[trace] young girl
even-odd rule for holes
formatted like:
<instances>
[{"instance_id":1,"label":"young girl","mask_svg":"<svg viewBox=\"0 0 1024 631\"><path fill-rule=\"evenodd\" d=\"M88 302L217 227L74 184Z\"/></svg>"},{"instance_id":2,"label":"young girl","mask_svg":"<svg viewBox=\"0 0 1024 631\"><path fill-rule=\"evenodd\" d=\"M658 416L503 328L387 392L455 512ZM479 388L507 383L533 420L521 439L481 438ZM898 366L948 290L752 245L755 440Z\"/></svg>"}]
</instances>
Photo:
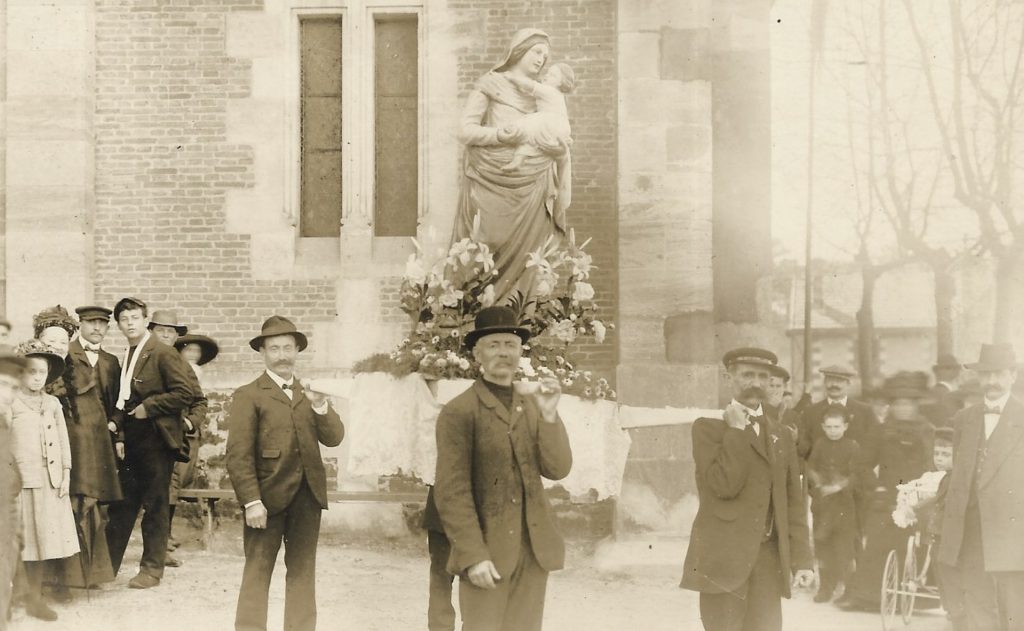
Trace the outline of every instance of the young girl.
<instances>
[{"instance_id":1,"label":"young girl","mask_svg":"<svg viewBox=\"0 0 1024 631\"><path fill-rule=\"evenodd\" d=\"M69 495L71 460L67 430L61 405L57 398L44 392L44 386L61 377L65 366L64 359L39 340L29 340L18 347L17 354L27 359L21 392L16 396L11 408L12 430L12 449L22 481L21 502L21 516L24 541L22 556L28 590L26 612L31 616L45 620L56 620L57 614L43 602L41 590L42 577L48 560L68 558L80 551Z\"/></svg>"}]
</instances>

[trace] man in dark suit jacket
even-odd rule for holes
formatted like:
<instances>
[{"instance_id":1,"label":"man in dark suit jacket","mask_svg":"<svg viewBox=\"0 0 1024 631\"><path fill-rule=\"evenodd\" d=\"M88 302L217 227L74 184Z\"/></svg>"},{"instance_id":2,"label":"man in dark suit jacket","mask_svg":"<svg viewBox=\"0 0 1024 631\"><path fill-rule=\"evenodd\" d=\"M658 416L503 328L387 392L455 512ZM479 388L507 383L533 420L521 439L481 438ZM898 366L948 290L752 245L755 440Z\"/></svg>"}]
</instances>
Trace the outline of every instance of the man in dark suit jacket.
<instances>
[{"instance_id":1,"label":"man in dark suit jacket","mask_svg":"<svg viewBox=\"0 0 1024 631\"><path fill-rule=\"evenodd\" d=\"M344 427L337 413L330 408L326 395L301 388L293 373L297 354L307 347L307 338L286 318L274 315L264 322L261 334L250 340L250 347L262 354L267 370L254 381L234 391L228 417L227 470L239 503L246 513L243 539L246 558L236 611L235 628L239 631L265 630L271 576L282 540L285 544L286 584L284 628L290 631L311 631L316 628L315 559L322 511L328 507L325 472L318 444L335 447L343 440Z\"/></svg>"},{"instance_id":2,"label":"man in dark suit jacket","mask_svg":"<svg viewBox=\"0 0 1024 631\"><path fill-rule=\"evenodd\" d=\"M824 411L831 405L842 405L847 412L849 426L846 435L860 445L865 461L873 460L877 444L880 424L870 405L849 399L849 388L856 373L850 368L832 365L818 371L824 376L826 398L807 407L802 414L798 443L798 452L801 458L806 461L815 442L820 438L824 438L822 423Z\"/></svg>"},{"instance_id":3,"label":"man in dark suit jacket","mask_svg":"<svg viewBox=\"0 0 1024 631\"><path fill-rule=\"evenodd\" d=\"M692 429L699 507L691 533L681 587L700 592L701 621L707 631L779 631L782 627L781 597L790 597L791 576L799 586L811 585L813 574L804 497L792 433L766 417L762 409L770 368L778 360L772 352L757 348L741 348L726 353L723 359L734 400L725 408L722 419L702 418L695 421Z\"/></svg>"},{"instance_id":4,"label":"man in dark suit jacket","mask_svg":"<svg viewBox=\"0 0 1024 631\"><path fill-rule=\"evenodd\" d=\"M168 534L168 491L171 472L185 439L180 413L191 402L190 370L174 349L157 341L147 331L148 307L138 298L122 298L115 307L114 316L129 345L119 377L117 409L124 413L125 455L120 474L125 500L111 506L109 512L108 541L114 572L118 571L140 508L145 510L142 521L143 553L139 573L129 581L129 587L142 589L157 586L163 576Z\"/></svg>"},{"instance_id":5,"label":"man in dark suit jacket","mask_svg":"<svg viewBox=\"0 0 1024 631\"><path fill-rule=\"evenodd\" d=\"M530 331L520 327L515 313L505 306L481 309L465 342L480 365L483 377L443 407L436 426L437 460L434 494L439 514L451 546L447 570L459 577L459 601L464 631L540 631L548 573L563 568L565 551L540 478L562 479L570 472L572 457L566 430L556 411L561 389L556 379L542 380L531 397L514 390L512 381Z\"/></svg>"},{"instance_id":6,"label":"man in dark suit jacket","mask_svg":"<svg viewBox=\"0 0 1024 631\"><path fill-rule=\"evenodd\" d=\"M963 407L962 398L959 394L959 383L962 366L954 355L945 354L939 356L937 363L932 367L937 381L931 390L931 401L922 407L922 411L936 427L950 427L954 416Z\"/></svg>"},{"instance_id":7,"label":"man in dark suit jacket","mask_svg":"<svg viewBox=\"0 0 1024 631\"><path fill-rule=\"evenodd\" d=\"M26 359L15 356L9 346L0 345L0 533L5 534L0 539L0 631L6 629L12 594L12 585L19 559L20 543L19 533L21 480L15 459L11 451L10 408L20 387Z\"/></svg>"},{"instance_id":8,"label":"man in dark suit jacket","mask_svg":"<svg viewBox=\"0 0 1024 631\"><path fill-rule=\"evenodd\" d=\"M1018 374L1013 348L1007 344L982 345L979 362L968 366L979 375L985 396L984 403L966 408L957 414L954 421L954 459L943 517L939 561L944 565L958 567L965 591L965 608L970 629L999 629L1003 631L1024 629L1024 485L1024 402L1011 395L1011 388Z\"/></svg>"}]
</instances>

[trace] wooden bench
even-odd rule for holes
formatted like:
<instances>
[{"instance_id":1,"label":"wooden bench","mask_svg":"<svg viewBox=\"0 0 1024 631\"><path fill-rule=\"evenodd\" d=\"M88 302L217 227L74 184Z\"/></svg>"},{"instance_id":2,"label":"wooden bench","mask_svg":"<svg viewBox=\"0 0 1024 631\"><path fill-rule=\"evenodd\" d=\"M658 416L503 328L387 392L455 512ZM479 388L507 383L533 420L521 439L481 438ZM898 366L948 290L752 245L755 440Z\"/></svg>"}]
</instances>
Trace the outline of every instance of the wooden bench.
<instances>
[{"instance_id":1,"label":"wooden bench","mask_svg":"<svg viewBox=\"0 0 1024 631\"><path fill-rule=\"evenodd\" d=\"M215 508L217 501L223 499L230 499L236 497L232 489L180 489L179 494L179 499L192 499L204 503L204 541L208 551L211 547L213 537ZM328 491L328 502L374 502L397 503L424 503L426 499L426 492L391 492L347 491Z\"/></svg>"}]
</instances>

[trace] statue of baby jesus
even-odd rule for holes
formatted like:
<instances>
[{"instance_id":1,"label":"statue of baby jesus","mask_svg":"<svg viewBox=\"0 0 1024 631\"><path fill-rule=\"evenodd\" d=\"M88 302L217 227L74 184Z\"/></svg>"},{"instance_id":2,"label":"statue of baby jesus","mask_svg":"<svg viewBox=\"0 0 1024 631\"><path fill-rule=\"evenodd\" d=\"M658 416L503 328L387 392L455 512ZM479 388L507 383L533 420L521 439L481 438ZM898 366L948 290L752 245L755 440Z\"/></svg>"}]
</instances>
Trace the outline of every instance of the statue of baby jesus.
<instances>
[{"instance_id":1,"label":"statue of baby jesus","mask_svg":"<svg viewBox=\"0 0 1024 631\"><path fill-rule=\"evenodd\" d=\"M518 168L526 157L539 155L543 153L562 155L572 143L570 124L564 95L571 93L575 87L575 75L571 67L564 63L556 63L548 68L541 81L537 81L507 73L506 77L522 90L536 98L537 111L524 116L513 125L502 130L507 134L514 134L518 129L522 134L523 141L517 146L512 160L501 168L502 172L509 172Z\"/></svg>"}]
</instances>

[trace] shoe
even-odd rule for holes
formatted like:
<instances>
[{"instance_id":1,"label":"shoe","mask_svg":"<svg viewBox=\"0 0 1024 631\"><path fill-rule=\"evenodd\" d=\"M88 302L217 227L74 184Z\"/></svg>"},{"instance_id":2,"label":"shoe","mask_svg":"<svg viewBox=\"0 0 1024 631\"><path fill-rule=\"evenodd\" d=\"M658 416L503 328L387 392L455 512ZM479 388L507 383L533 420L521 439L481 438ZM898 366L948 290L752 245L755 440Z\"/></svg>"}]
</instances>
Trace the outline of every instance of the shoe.
<instances>
[{"instance_id":1,"label":"shoe","mask_svg":"<svg viewBox=\"0 0 1024 631\"><path fill-rule=\"evenodd\" d=\"M813 598L813 602L818 603L824 603L830 601L832 597L833 591L819 590Z\"/></svg>"},{"instance_id":2,"label":"shoe","mask_svg":"<svg viewBox=\"0 0 1024 631\"><path fill-rule=\"evenodd\" d=\"M167 551L170 552L176 550L180 544L177 540L172 537L169 537L167 545Z\"/></svg>"},{"instance_id":3,"label":"shoe","mask_svg":"<svg viewBox=\"0 0 1024 631\"><path fill-rule=\"evenodd\" d=\"M70 602L73 598L71 591L67 587L62 585L63 586L55 586L50 590L49 597L55 602L63 604Z\"/></svg>"},{"instance_id":4,"label":"shoe","mask_svg":"<svg viewBox=\"0 0 1024 631\"><path fill-rule=\"evenodd\" d=\"M139 572L136 576L129 580L128 585L130 588L137 589L147 589L159 585L160 579L151 575L147 574L143 572Z\"/></svg>"},{"instance_id":5,"label":"shoe","mask_svg":"<svg viewBox=\"0 0 1024 631\"><path fill-rule=\"evenodd\" d=\"M57 613L43 602L41 599L35 599L27 604L25 611L29 616L46 621L56 621L58 617Z\"/></svg>"},{"instance_id":6,"label":"shoe","mask_svg":"<svg viewBox=\"0 0 1024 631\"><path fill-rule=\"evenodd\" d=\"M879 605L870 603L859 599L855 599L845 603L836 603L841 610L851 612L862 612L877 613L880 607Z\"/></svg>"},{"instance_id":7,"label":"shoe","mask_svg":"<svg viewBox=\"0 0 1024 631\"><path fill-rule=\"evenodd\" d=\"M164 566L167 567L177 568L182 566L183 562L179 559L169 554L165 556Z\"/></svg>"}]
</instances>

